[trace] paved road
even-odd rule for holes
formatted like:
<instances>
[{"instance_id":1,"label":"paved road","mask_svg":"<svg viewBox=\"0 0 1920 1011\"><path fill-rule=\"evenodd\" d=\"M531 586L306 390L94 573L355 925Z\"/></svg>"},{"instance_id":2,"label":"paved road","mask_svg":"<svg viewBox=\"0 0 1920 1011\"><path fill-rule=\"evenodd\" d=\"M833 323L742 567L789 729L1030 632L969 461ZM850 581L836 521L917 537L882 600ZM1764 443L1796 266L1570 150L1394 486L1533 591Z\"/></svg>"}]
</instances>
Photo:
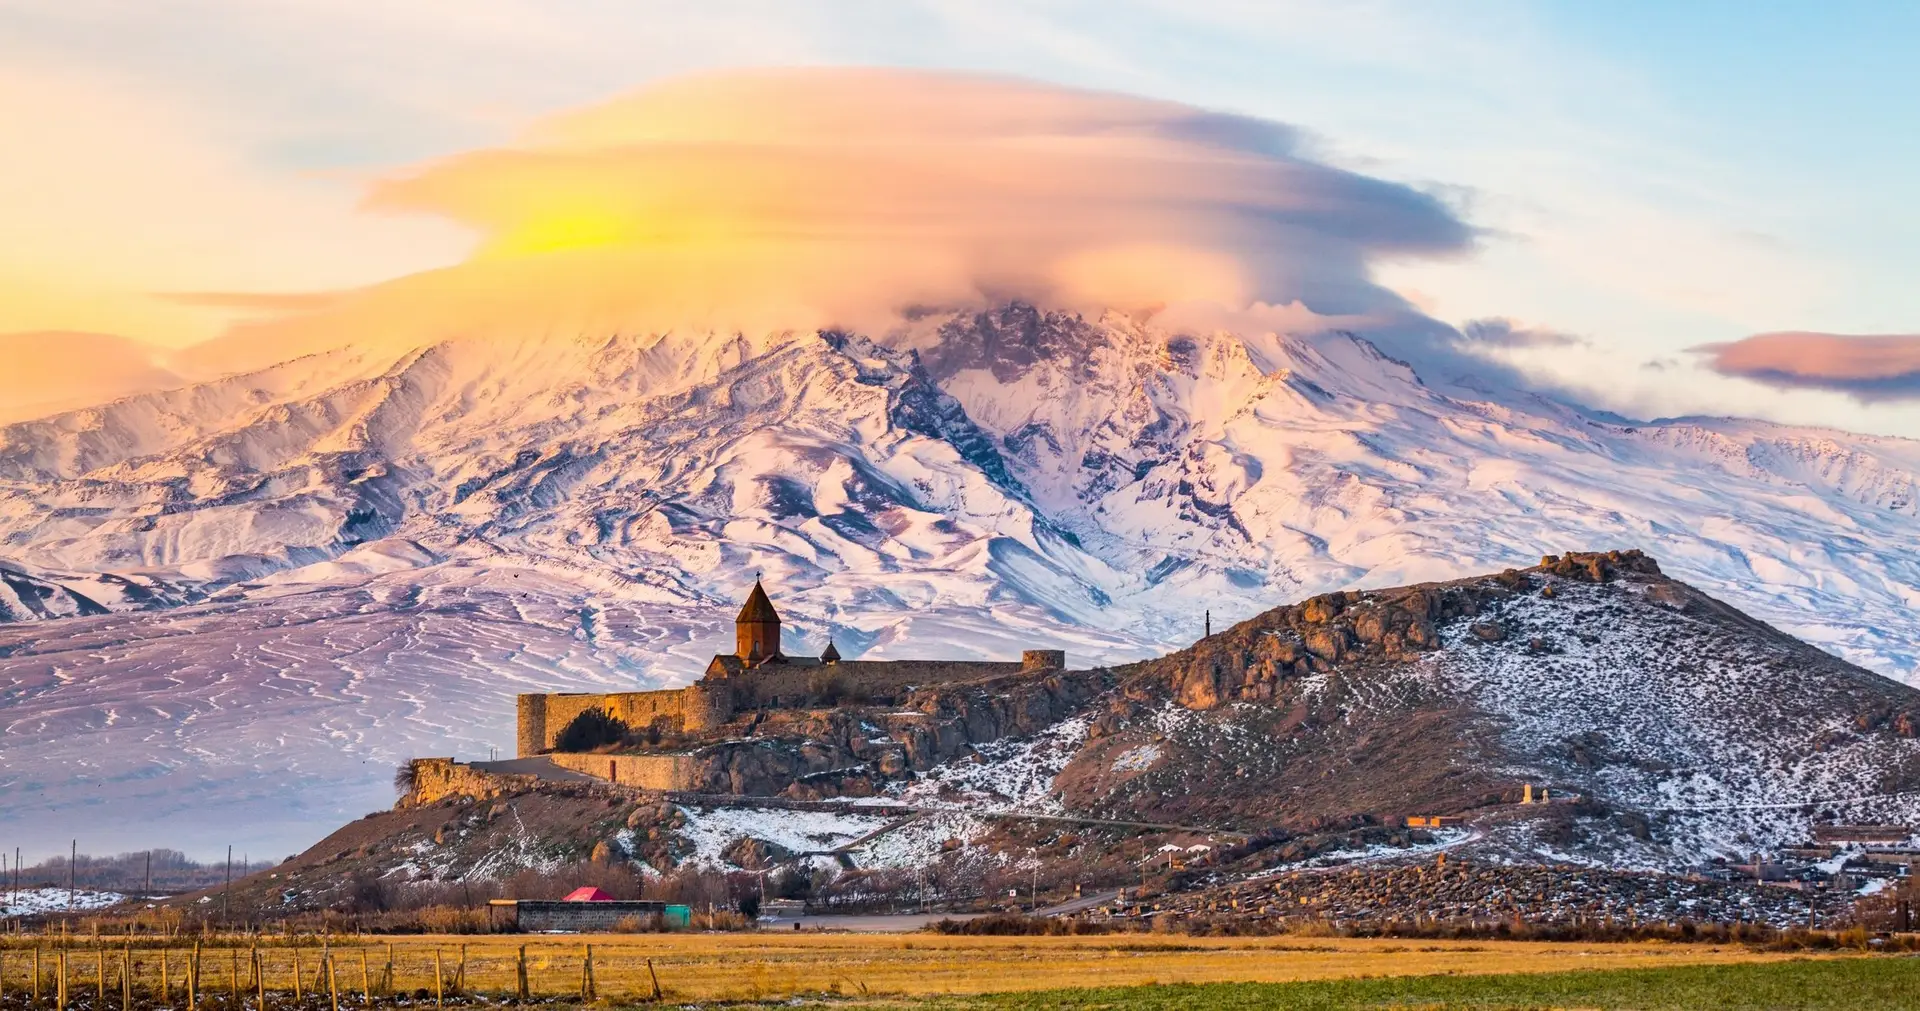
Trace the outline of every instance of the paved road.
<instances>
[{"instance_id":1,"label":"paved road","mask_svg":"<svg viewBox=\"0 0 1920 1011\"><path fill-rule=\"evenodd\" d=\"M1115 889L1087 895L1062 903L1037 910L1033 915L1043 916L1068 915L1111 902L1119 896L1121 890Z\"/></svg>"},{"instance_id":2,"label":"paved road","mask_svg":"<svg viewBox=\"0 0 1920 1011\"><path fill-rule=\"evenodd\" d=\"M606 782L606 780L557 766L547 757L532 757L507 760L469 763L472 768L483 772L512 775L532 775L544 781L569 782Z\"/></svg>"}]
</instances>

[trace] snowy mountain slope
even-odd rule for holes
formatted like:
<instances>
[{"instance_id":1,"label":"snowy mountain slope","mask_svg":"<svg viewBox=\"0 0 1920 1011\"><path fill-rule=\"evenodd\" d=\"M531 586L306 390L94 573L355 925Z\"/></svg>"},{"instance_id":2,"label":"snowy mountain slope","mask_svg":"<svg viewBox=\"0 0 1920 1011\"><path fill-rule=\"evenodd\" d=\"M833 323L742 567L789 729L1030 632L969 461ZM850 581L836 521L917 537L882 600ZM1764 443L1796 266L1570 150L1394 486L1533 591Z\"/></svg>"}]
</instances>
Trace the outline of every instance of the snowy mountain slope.
<instances>
[{"instance_id":1,"label":"snowy mountain slope","mask_svg":"<svg viewBox=\"0 0 1920 1011\"><path fill-rule=\"evenodd\" d=\"M1011 468L1051 516L1103 555L1126 558L1148 585L1117 588L1116 598L1168 579L1184 592L1244 600L1246 588L1307 594L1346 585L1392 585L1533 558L1560 545L1636 544L1667 560L1669 568L1802 636L1896 677L1912 674L1920 648L1912 610L1920 600L1920 568L1908 546L1920 535L1920 442L1729 420L1681 420L1634 427L1601 423L1556 403L1518 398L1510 404L1457 399L1429 388L1408 368L1355 337L1263 334L1170 335L1116 316L1099 322L1013 307L957 320L904 339L923 350L931 372L1006 449Z\"/></svg>"},{"instance_id":2,"label":"snowy mountain slope","mask_svg":"<svg viewBox=\"0 0 1920 1011\"><path fill-rule=\"evenodd\" d=\"M260 682L240 693L250 724L361 727L299 742L357 808L382 804L389 758L510 745L504 716L514 668L413 628L396 602L439 595L457 603L488 568L539 573L538 607L555 614L667 608L682 617L649 619L686 650L578 631L581 661L540 684L669 683L696 676L711 627L759 570L809 647L831 634L854 656L1010 655L1023 646L1063 645L1078 663L1130 660L1194 638L1204 608L1223 620L1334 587L1392 585L1522 563L1563 547L1645 546L1673 572L1783 628L1890 676L1910 676L1920 655L1920 563L1913 556L1920 443L1727 420L1607 424L1552 402L1440 392L1366 342L1343 334L1189 333L1118 315L1091 320L1014 305L985 314L928 317L894 334L676 334L444 341L399 354L349 350L0 428L0 559L113 610L200 600L186 610L44 620L82 609L12 607L0 677L10 729L0 752L65 754L26 773L44 811L108 832L111 812L80 816L66 776L126 745L114 736L89 753L67 738L138 695L137 663L164 670L169 623L193 621L201 654L272 667L275 653L253 637L262 624L295 629L311 661L346 666L361 647L331 629L392 608L402 656L479 656L455 670L410 658L396 686L446 714L445 727L401 735L344 694L285 695ZM162 767L153 783L182 788L229 751L289 779L234 719L188 718L163 707L153 738L193 758ZM19 650L94 627L114 629L115 648L65 651L48 670L24 666ZM18 713L29 679L43 705L93 714L73 724ZM156 600L90 593L80 580L124 580L153 590ZM266 789L244 809L286 815L298 807ZM318 609L296 622L274 617L305 600ZM277 829L290 846L318 828Z\"/></svg>"}]
</instances>

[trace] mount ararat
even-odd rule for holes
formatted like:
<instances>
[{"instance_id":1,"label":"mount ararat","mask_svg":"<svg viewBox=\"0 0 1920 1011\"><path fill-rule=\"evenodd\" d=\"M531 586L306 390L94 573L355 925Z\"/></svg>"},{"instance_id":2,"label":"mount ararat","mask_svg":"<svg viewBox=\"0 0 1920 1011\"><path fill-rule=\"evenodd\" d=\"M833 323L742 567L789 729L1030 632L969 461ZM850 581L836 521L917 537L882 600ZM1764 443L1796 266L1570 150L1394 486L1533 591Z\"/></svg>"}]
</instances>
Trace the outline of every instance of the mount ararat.
<instances>
[{"instance_id":1,"label":"mount ararat","mask_svg":"<svg viewBox=\"0 0 1920 1011\"><path fill-rule=\"evenodd\" d=\"M830 636L847 656L1013 656L1021 647L1064 647L1075 666L1139 659L1194 641L1209 610L1224 623L1335 588L1394 586L1529 563L1573 546L1642 546L1673 575L1854 663L1908 681L1919 663L1920 442L1725 418L1626 422L1523 393L1427 377L1354 334L1178 327L1120 312L1091 317L1012 303L986 312L926 313L890 332L705 333L449 340L414 347L355 345L196 385L149 393L0 428L0 748L0 810L33 847L63 846L291 849L387 799L392 767L405 757L510 747L514 692L612 689L686 682L731 634L729 605L759 571L810 652ZM126 835L127 804L142 810L142 838Z\"/></svg>"}]
</instances>

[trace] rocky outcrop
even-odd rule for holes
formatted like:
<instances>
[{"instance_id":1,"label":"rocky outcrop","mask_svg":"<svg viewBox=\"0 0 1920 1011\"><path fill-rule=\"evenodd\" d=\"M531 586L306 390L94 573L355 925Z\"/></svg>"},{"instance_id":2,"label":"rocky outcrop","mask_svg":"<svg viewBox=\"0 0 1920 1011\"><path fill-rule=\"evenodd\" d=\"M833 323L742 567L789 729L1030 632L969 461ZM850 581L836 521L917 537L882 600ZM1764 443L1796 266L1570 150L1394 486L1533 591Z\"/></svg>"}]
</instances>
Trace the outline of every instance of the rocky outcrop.
<instances>
[{"instance_id":1,"label":"rocky outcrop","mask_svg":"<svg viewBox=\"0 0 1920 1011\"><path fill-rule=\"evenodd\" d=\"M1233 700L1261 700L1275 698L1276 684L1346 667L1412 662L1440 646L1439 626L1453 621L1477 618L1495 601L1530 592L1552 592L1549 577L1602 584L1628 573L1659 576L1658 563L1638 550L1547 555L1538 568L1509 570L1487 578L1375 591L1334 592L1268 611L1170 656L1122 669L1125 680L1160 684L1182 707L1207 710ZM1471 632L1485 642L1500 642L1508 634L1498 621L1475 621ZM1549 652L1552 644L1542 641L1535 651Z\"/></svg>"},{"instance_id":2,"label":"rocky outcrop","mask_svg":"<svg viewBox=\"0 0 1920 1011\"><path fill-rule=\"evenodd\" d=\"M968 755L975 746L1000 739L1035 734L1084 709L1111 682L1109 671L1094 670L1012 675L915 691L898 707L877 708L845 706L827 709L769 712L753 723L752 735L700 749L692 754L689 784L695 791L753 796L779 796L807 800L847 796L872 796L886 783Z\"/></svg>"}]
</instances>

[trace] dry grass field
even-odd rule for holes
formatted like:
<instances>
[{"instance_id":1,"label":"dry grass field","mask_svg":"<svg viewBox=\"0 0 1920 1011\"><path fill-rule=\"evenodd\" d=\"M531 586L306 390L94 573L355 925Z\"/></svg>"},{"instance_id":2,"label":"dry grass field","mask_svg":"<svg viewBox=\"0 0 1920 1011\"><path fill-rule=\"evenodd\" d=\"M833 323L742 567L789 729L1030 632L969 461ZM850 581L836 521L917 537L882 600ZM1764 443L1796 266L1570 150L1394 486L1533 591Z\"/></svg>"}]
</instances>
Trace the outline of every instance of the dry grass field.
<instances>
[{"instance_id":1,"label":"dry grass field","mask_svg":"<svg viewBox=\"0 0 1920 1011\"><path fill-rule=\"evenodd\" d=\"M432 998L437 991L454 1004L464 963L464 989L477 994L512 997L519 989L520 946L525 946L529 994L563 1001L583 994L586 946L592 945L594 996L618 1002L651 998L655 979L668 1001L758 1001L828 993L853 998L920 998L1024 991L1229 982L1280 982L1381 977L1652 969L1735 963L1773 963L1796 957L1731 945L1623 944L1474 941L1410 941L1316 938L1200 938L1127 935L1048 937L956 937L931 934L761 933L442 937L333 940L323 950L332 967L332 991L318 941L288 947L284 940L201 949L199 1004L227 1008L238 991L254 1007L264 986L268 1007L293 1007L296 963L305 1006L361 1006L386 994ZM109 1009L122 1004L121 965L130 969L129 1006L183 1006L190 947L130 949L107 941L100 949L81 941L65 954L69 991ZM19 996L30 987L33 944L14 938L0 959L4 995ZM42 988L51 996L58 957L49 947L41 951ZM256 951L263 975L253 975Z\"/></svg>"}]
</instances>

